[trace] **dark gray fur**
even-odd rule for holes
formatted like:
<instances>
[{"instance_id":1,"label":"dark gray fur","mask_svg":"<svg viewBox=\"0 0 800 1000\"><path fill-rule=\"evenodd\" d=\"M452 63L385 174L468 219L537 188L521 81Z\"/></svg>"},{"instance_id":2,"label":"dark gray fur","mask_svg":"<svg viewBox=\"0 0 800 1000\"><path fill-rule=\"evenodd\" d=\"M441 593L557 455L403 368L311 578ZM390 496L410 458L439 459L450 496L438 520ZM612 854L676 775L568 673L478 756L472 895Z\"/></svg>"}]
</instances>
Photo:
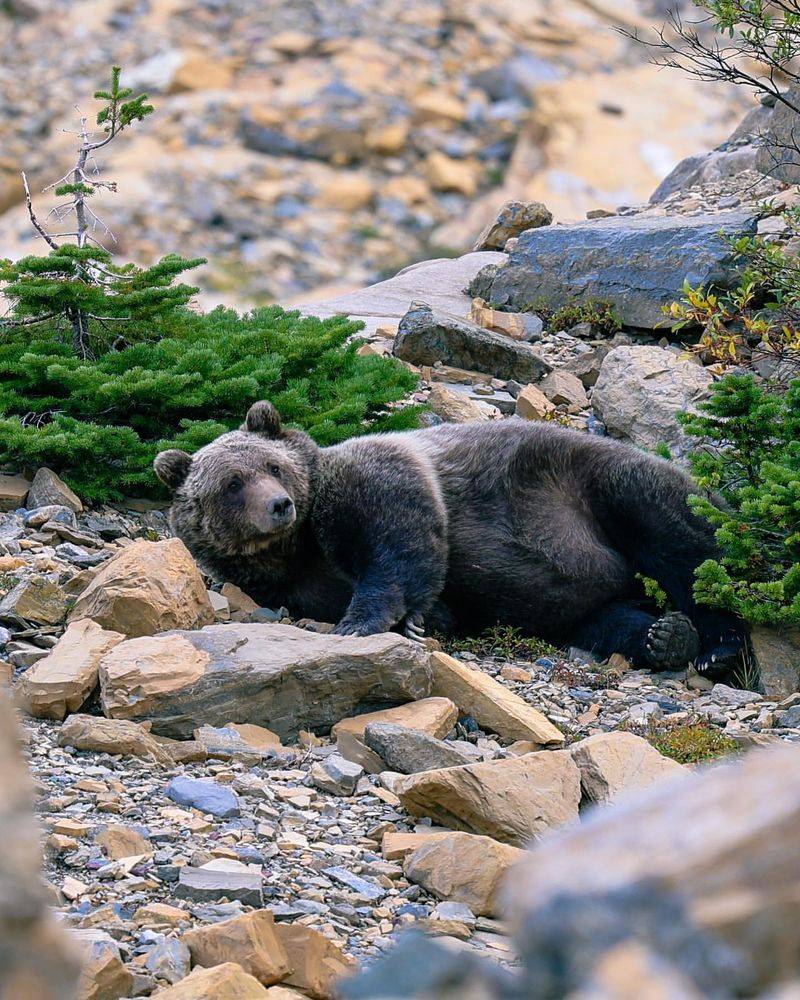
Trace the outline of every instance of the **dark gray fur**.
<instances>
[{"instance_id":1,"label":"dark gray fur","mask_svg":"<svg viewBox=\"0 0 800 1000\"><path fill-rule=\"evenodd\" d=\"M293 615L337 622L338 633L369 634L401 626L416 632L423 621L443 631L476 633L490 625L504 623L559 644L572 643L605 655L618 650L643 666L672 668L696 654L699 633L701 667L734 655L742 638L736 621L695 607L692 597L693 568L715 552L712 529L688 509L691 481L671 464L624 444L541 423L510 420L361 437L321 450L303 432L284 430L270 403L253 406L242 429L224 435L191 457L167 451L156 459L157 473L175 491L170 524L209 575L234 582L265 606L287 606ZM636 573L657 579L681 614L658 619L642 602ZM263 498L277 492L293 500L293 522L272 526L262 513ZM228 491L231 478L242 483L241 491Z\"/></svg>"}]
</instances>

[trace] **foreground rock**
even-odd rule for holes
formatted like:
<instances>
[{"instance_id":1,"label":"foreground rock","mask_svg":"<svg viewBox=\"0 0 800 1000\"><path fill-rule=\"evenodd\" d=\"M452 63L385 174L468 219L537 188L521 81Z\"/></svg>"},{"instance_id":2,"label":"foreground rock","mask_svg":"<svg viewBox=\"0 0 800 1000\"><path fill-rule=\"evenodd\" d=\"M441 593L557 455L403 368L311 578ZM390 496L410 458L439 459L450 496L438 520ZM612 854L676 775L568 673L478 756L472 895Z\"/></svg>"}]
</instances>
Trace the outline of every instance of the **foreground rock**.
<instances>
[{"instance_id":1,"label":"foreground rock","mask_svg":"<svg viewBox=\"0 0 800 1000\"><path fill-rule=\"evenodd\" d=\"M346 954L333 942L320 932L299 923L279 923L274 926L277 936L286 951L292 972L284 981L289 986L295 987L313 1000L332 1000L337 991L336 987L340 980L353 973L359 964Z\"/></svg>"},{"instance_id":2,"label":"foreground rock","mask_svg":"<svg viewBox=\"0 0 800 1000\"><path fill-rule=\"evenodd\" d=\"M74 930L71 937L76 943L81 959L82 965L78 991L78 1000L112 1000L129 995L133 985L133 974L123 963L119 946L108 933L99 929Z\"/></svg>"},{"instance_id":3,"label":"foreground rock","mask_svg":"<svg viewBox=\"0 0 800 1000\"><path fill-rule=\"evenodd\" d=\"M385 633L362 638L320 634L285 625L217 625L190 632L177 632L123 642L102 659L100 667L101 699L104 712L111 718L151 719L154 732L167 736L188 737L200 725L223 726L230 721L267 726L282 739L295 738L301 729L327 729L342 718L380 703L414 700L430 694L431 676L427 652L396 633Z\"/></svg>"},{"instance_id":4,"label":"foreground rock","mask_svg":"<svg viewBox=\"0 0 800 1000\"><path fill-rule=\"evenodd\" d=\"M438 362L458 368L490 372L499 379L512 379L524 384L536 382L549 371L550 367L531 345L482 328L474 324L434 310L428 304L416 301L401 319L393 350L397 357L416 365L434 365Z\"/></svg>"},{"instance_id":5,"label":"foreground rock","mask_svg":"<svg viewBox=\"0 0 800 1000\"><path fill-rule=\"evenodd\" d=\"M170 629L197 628L213 622L215 618L200 571L186 548L179 539L173 538L158 542L138 541L127 547L101 569L78 599L70 616L73 621L82 618L91 618L105 628L133 637L153 635Z\"/></svg>"},{"instance_id":6,"label":"foreground rock","mask_svg":"<svg viewBox=\"0 0 800 1000\"><path fill-rule=\"evenodd\" d=\"M665 324L662 308L681 298L684 279L693 286L713 284L724 289L734 282L739 271L726 238L756 234L756 217L739 211L702 216L652 216L616 217L529 230L521 234L510 253L508 264L488 279L479 277L475 291L488 301L520 310L538 303L555 309L567 303L597 300L611 302L622 324L654 330Z\"/></svg>"},{"instance_id":7,"label":"foreground rock","mask_svg":"<svg viewBox=\"0 0 800 1000\"><path fill-rule=\"evenodd\" d=\"M569 751L581 773L581 786L585 800L598 804L607 804L614 801L620 794L647 788L663 780L687 773L687 769L677 762L658 753L647 740L628 732L600 733L571 745Z\"/></svg>"},{"instance_id":8,"label":"foreground rock","mask_svg":"<svg viewBox=\"0 0 800 1000\"><path fill-rule=\"evenodd\" d=\"M490 676L444 653L437 651L431 654L430 662L433 673L433 694L451 699L463 715L470 715L483 727L509 740L527 740L543 746L558 746L564 742L563 735L544 715Z\"/></svg>"},{"instance_id":9,"label":"foreground rock","mask_svg":"<svg viewBox=\"0 0 800 1000\"><path fill-rule=\"evenodd\" d=\"M509 869L525 857L524 851L487 837L460 832L429 840L404 859L404 872L408 878L442 899L463 903L477 915L498 916L500 911L500 891Z\"/></svg>"},{"instance_id":10,"label":"foreground rock","mask_svg":"<svg viewBox=\"0 0 800 1000\"><path fill-rule=\"evenodd\" d=\"M240 965L232 962L227 962L209 969L197 968L189 976L172 986L152 994L153 1000L270 1000L270 996L266 988L256 979L244 971Z\"/></svg>"},{"instance_id":11,"label":"foreground rock","mask_svg":"<svg viewBox=\"0 0 800 1000\"><path fill-rule=\"evenodd\" d=\"M16 723L4 692L0 691L0 864L0 996L9 1000L69 1000L73 996L78 970L74 953L48 912L40 868L41 860L38 831L33 816L33 790L18 746Z\"/></svg>"},{"instance_id":12,"label":"foreground rock","mask_svg":"<svg viewBox=\"0 0 800 1000\"><path fill-rule=\"evenodd\" d=\"M642 448L651 449L662 443L683 453L690 447L690 439L686 436L677 419L677 413L695 410L697 405L709 396L713 378L706 369L669 351L653 346L622 346L614 349L604 359L592 398L594 408L612 436L624 438Z\"/></svg>"},{"instance_id":13,"label":"foreground rock","mask_svg":"<svg viewBox=\"0 0 800 1000\"><path fill-rule=\"evenodd\" d=\"M213 967L233 960L246 972L268 986L283 980L291 971L288 956L276 933L273 915L269 910L258 910L248 914L187 932L182 939L190 948L193 966Z\"/></svg>"},{"instance_id":14,"label":"foreground rock","mask_svg":"<svg viewBox=\"0 0 800 1000\"><path fill-rule=\"evenodd\" d=\"M15 698L18 705L34 717L62 720L68 712L77 712L97 685L99 663L103 656L126 637L120 633L106 630L90 619L81 619L71 623L51 653L36 663L22 675L15 688Z\"/></svg>"},{"instance_id":15,"label":"foreground rock","mask_svg":"<svg viewBox=\"0 0 800 1000\"><path fill-rule=\"evenodd\" d=\"M436 822L456 830L486 835L507 844L523 846L546 831L563 825L577 818L580 799L580 773L567 751L544 751L519 757L424 772L397 780L395 790L405 808L415 816L429 816Z\"/></svg>"}]
</instances>

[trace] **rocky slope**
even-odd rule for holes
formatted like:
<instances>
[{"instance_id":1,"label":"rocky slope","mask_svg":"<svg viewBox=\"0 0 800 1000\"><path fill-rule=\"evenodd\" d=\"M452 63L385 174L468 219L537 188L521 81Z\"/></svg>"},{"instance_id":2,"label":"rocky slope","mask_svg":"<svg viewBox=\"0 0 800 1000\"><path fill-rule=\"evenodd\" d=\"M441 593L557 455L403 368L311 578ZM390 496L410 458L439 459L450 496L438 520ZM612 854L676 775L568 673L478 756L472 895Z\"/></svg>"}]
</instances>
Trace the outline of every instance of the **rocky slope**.
<instances>
[{"instance_id":1,"label":"rocky slope","mask_svg":"<svg viewBox=\"0 0 800 1000\"><path fill-rule=\"evenodd\" d=\"M208 302L290 302L310 297L306 293L365 285L415 260L463 251L504 199L544 200L561 220L642 200L678 159L721 141L741 114L741 94L714 90L648 65L643 50L614 31L614 25L645 28L663 15L656 4L629 0L600 4L586 0L427 2L332 0L314 4L170 0L56 0L14 0L0 7L0 252L14 257L36 248L24 213L19 170L27 168L35 188L58 177L68 165L74 104L102 84L112 62L124 66L128 84L148 88L159 111L142 129L117 143L104 162L119 184L119 194L98 199L99 213L115 233L121 257L146 262L170 250L211 259L200 277ZM43 196L41 215L52 204Z\"/></svg>"}]
</instances>

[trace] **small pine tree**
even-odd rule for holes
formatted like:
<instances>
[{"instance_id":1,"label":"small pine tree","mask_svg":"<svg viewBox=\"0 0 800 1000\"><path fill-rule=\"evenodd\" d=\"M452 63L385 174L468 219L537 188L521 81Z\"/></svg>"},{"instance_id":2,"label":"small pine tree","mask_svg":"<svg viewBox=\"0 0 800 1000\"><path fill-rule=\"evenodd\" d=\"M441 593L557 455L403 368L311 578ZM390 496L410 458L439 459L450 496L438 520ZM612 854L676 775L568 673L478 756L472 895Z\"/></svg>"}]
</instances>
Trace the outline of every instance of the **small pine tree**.
<instances>
[{"instance_id":1,"label":"small pine tree","mask_svg":"<svg viewBox=\"0 0 800 1000\"><path fill-rule=\"evenodd\" d=\"M58 225L70 220L74 227L63 233L51 234L36 216L26 175L22 173L31 224L51 249L47 256L29 256L15 262L0 260L0 282L13 307L11 318L0 320L0 330L49 324L70 329L72 350L81 360L92 357L122 335L127 343L141 336L154 320L164 319L188 302L198 289L173 282L180 274L204 262L169 255L152 267L142 268L132 264L115 266L111 253L93 236L99 225L112 240L113 236L90 207L90 199L101 190L116 192L116 182L102 179L94 160L95 154L116 139L121 133L153 112L145 94L133 98L131 89L120 87L120 67L113 67L109 89L97 91L94 97L104 103L96 119L100 133L90 132L86 117L81 117L76 163L63 178L47 188L66 200L51 212Z\"/></svg>"},{"instance_id":2,"label":"small pine tree","mask_svg":"<svg viewBox=\"0 0 800 1000\"><path fill-rule=\"evenodd\" d=\"M706 561L696 570L695 595L698 602L731 611L750 623L780 628L800 626L800 380L793 383L784 397L759 388L752 376L730 376L721 380L699 414L681 417L688 432L704 442L691 457L696 478L703 487L720 493L728 505L722 508L699 496L691 497L692 508L714 524L721 557Z\"/></svg>"}]
</instances>

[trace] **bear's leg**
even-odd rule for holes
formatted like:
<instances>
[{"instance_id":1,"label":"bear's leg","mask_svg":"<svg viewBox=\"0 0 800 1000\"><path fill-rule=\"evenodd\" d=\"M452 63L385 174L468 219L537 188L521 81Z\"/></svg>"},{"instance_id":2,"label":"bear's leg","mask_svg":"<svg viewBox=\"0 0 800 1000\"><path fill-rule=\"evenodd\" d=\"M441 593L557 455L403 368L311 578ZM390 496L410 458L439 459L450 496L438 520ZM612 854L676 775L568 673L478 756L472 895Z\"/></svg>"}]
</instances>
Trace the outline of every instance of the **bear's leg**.
<instances>
[{"instance_id":1,"label":"bear's leg","mask_svg":"<svg viewBox=\"0 0 800 1000\"><path fill-rule=\"evenodd\" d=\"M687 616L678 612L670 613L658 618L640 609L632 602L619 601L608 604L583 621L572 634L571 643L603 659L617 652L637 666L659 671L682 670L699 654L700 642L697 632Z\"/></svg>"}]
</instances>

